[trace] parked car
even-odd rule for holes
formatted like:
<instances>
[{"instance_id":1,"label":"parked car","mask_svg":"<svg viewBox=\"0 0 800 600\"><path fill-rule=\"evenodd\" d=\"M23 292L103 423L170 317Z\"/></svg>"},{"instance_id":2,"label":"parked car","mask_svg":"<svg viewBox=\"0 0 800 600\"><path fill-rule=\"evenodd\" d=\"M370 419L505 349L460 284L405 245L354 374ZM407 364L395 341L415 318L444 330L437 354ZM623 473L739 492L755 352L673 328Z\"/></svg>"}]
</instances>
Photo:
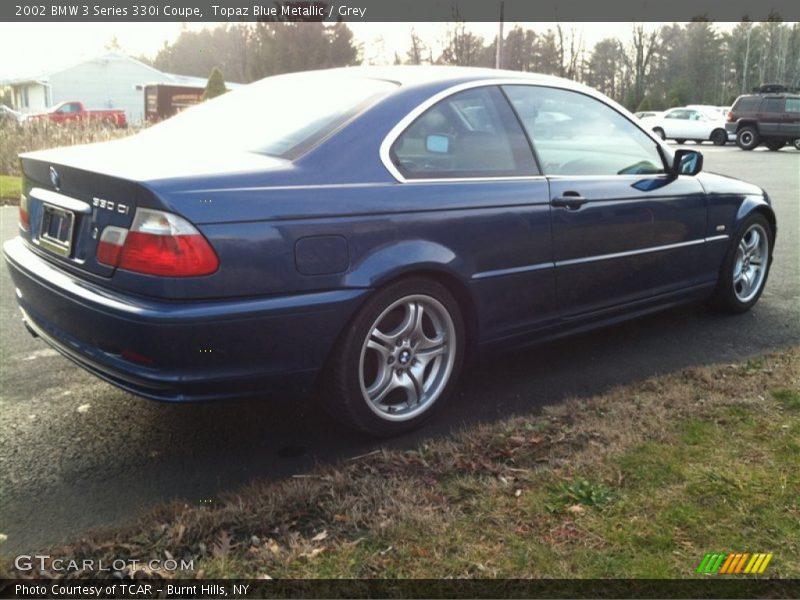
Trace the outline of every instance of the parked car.
<instances>
[{"instance_id":1,"label":"parked car","mask_svg":"<svg viewBox=\"0 0 800 600\"><path fill-rule=\"evenodd\" d=\"M117 128L123 128L127 127L127 118L124 110L88 110L81 101L68 101L59 103L46 112L33 114L27 116L31 121L42 120L46 120L56 123L61 123L79 121L92 121L101 122Z\"/></svg>"},{"instance_id":2,"label":"parked car","mask_svg":"<svg viewBox=\"0 0 800 600\"><path fill-rule=\"evenodd\" d=\"M635 111L634 116L641 119L644 118L656 117L660 117L663 113L662 111L641 111L636 113Z\"/></svg>"},{"instance_id":3,"label":"parked car","mask_svg":"<svg viewBox=\"0 0 800 600\"><path fill-rule=\"evenodd\" d=\"M5 105L0 104L0 123L7 123L20 124L24 121L24 117L21 112L16 111Z\"/></svg>"},{"instance_id":4,"label":"parked car","mask_svg":"<svg viewBox=\"0 0 800 600\"><path fill-rule=\"evenodd\" d=\"M738 97L727 116L726 129L730 135L736 135L736 143L742 150L752 150L762 143L770 150L775 151L779 150L788 143L792 143L800 150L800 95L789 93L757 93L743 95Z\"/></svg>"},{"instance_id":5,"label":"parked car","mask_svg":"<svg viewBox=\"0 0 800 600\"><path fill-rule=\"evenodd\" d=\"M698 143L709 140L716 145L723 145L729 140L725 128L725 119L718 112L699 108L680 107L667 110L659 117L651 117L643 119L644 123L662 139L672 139L681 145L688 140L692 140Z\"/></svg>"},{"instance_id":6,"label":"parked car","mask_svg":"<svg viewBox=\"0 0 800 600\"><path fill-rule=\"evenodd\" d=\"M3 245L24 322L39 337L82 367L121 388L148 398L178 402L316 389L324 407L343 422L375 435L393 435L420 424L450 397L466 359L621 321L682 303L710 298L715 306L732 313L749 310L764 291L777 225L767 194L754 185L702 171L702 154L690 149L672 150L623 107L586 86L555 77L482 68L351 68L271 77L197 106L125 140L23 154L19 236ZM537 118L556 109L576 124L570 139L537 136Z\"/></svg>"}]
</instances>

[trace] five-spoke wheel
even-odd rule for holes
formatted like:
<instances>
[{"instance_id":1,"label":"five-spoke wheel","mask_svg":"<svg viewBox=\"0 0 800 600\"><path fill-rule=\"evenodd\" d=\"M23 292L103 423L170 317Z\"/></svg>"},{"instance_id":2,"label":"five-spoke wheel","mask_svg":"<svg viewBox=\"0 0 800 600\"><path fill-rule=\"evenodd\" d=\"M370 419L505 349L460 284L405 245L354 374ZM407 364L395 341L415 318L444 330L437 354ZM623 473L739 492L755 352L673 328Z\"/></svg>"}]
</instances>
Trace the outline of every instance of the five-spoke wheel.
<instances>
[{"instance_id":1,"label":"five-spoke wheel","mask_svg":"<svg viewBox=\"0 0 800 600\"><path fill-rule=\"evenodd\" d=\"M766 275L769 253L769 238L763 226L758 223L753 223L745 232L738 244L733 272L733 284L736 297L743 303L749 302L760 290Z\"/></svg>"},{"instance_id":2,"label":"five-spoke wheel","mask_svg":"<svg viewBox=\"0 0 800 600\"><path fill-rule=\"evenodd\" d=\"M762 214L756 213L746 219L733 239L725 258L716 288L712 297L712 304L728 312L743 312L751 308L759 298L765 286L769 271L771 254L774 238L772 227Z\"/></svg>"},{"instance_id":3,"label":"five-spoke wheel","mask_svg":"<svg viewBox=\"0 0 800 600\"><path fill-rule=\"evenodd\" d=\"M324 405L335 418L373 435L395 435L418 425L445 401L455 383L463 362L465 343L465 331L459 304L447 287L431 278L412 277L390 284L371 297L360 310L334 350L327 370L326 385L321 391Z\"/></svg>"},{"instance_id":4,"label":"five-spoke wheel","mask_svg":"<svg viewBox=\"0 0 800 600\"><path fill-rule=\"evenodd\" d=\"M408 420L421 413L438 398L448 383L455 359L456 334L452 317L444 306L432 296L410 295L397 300L386 308L374 322L361 350L359 368L359 374L361 391L370 408L381 418L394 421Z\"/></svg>"}]
</instances>

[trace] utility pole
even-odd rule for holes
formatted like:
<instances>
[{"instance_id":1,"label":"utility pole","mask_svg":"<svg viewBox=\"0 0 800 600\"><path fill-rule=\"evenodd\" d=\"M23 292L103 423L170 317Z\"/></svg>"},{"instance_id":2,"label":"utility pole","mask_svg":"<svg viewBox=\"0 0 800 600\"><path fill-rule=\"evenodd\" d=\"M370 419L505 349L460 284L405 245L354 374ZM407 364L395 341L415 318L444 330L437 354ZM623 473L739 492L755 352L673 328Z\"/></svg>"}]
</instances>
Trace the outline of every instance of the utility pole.
<instances>
[{"instance_id":1,"label":"utility pole","mask_svg":"<svg viewBox=\"0 0 800 600\"><path fill-rule=\"evenodd\" d=\"M496 46L495 68L498 69L502 68L503 49L504 31L503 33L504 25L504 2L500 1L500 8L499 31L497 39Z\"/></svg>"}]
</instances>

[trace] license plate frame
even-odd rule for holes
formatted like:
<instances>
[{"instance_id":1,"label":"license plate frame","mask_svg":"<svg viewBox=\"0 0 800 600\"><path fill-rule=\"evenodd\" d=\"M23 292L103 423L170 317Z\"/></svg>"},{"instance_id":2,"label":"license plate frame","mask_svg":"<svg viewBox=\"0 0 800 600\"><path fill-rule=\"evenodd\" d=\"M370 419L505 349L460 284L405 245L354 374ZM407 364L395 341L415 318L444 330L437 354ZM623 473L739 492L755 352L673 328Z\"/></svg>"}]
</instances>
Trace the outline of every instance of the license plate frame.
<instances>
[{"instance_id":1,"label":"license plate frame","mask_svg":"<svg viewBox=\"0 0 800 600\"><path fill-rule=\"evenodd\" d=\"M74 213L68 210L45 203L43 203L43 210L39 241L42 246L54 253L65 257L69 257L72 250L72 242L74 231L75 217Z\"/></svg>"}]
</instances>

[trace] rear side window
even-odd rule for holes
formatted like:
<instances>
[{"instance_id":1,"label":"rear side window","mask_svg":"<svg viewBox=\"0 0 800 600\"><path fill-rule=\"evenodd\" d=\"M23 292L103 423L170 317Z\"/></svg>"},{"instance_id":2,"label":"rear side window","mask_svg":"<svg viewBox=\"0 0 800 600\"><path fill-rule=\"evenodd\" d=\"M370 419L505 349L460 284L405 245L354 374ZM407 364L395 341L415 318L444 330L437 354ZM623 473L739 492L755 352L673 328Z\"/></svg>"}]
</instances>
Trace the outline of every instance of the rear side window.
<instances>
[{"instance_id":1,"label":"rear side window","mask_svg":"<svg viewBox=\"0 0 800 600\"><path fill-rule=\"evenodd\" d=\"M761 112L776 113L783 112L784 102L783 98L767 98L763 100L761 107Z\"/></svg>"},{"instance_id":2,"label":"rear side window","mask_svg":"<svg viewBox=\"0 0 800 600\"><path fill-rule=\"evenodd\" d=\"M683 110L674 110L665 115L665 118L670 119L682 119L686 120L690 119L690 118L693 113L693 111Z\"/></svg>"},{"instance_id":3,"label":"rear side window","mask_svg":"<svg viewBox=\"0 0 800 600\"><path fill-rule=\"evenodd\" d=\"M758 97L749 96L747 97L742 97L738 99L733 108L734 111L749 112L753 112L757 110L761 99Z\"/></svg>"},{"instance_id":4,"label":"rear side window","mask_svg":"<svg viewBox=\"0 0 800 600\"><path fill-rule=\"evenodd\" d=\"M786 98L786 112L800 113L800 98Z\"/></svg>"},{"instance_id":5,"label":"rear side window","mask_svg":"<svg viewBox=\"0 0 800 600\"><path fill-rule=\"evenodd\" d=\"M495 86L462 91L444 99L418 117L396 140L389 154L394 164L406 178L445 178L521 176L538 174L531 149L519 124L501 92Z\"/></svg>"}]
</instances>

